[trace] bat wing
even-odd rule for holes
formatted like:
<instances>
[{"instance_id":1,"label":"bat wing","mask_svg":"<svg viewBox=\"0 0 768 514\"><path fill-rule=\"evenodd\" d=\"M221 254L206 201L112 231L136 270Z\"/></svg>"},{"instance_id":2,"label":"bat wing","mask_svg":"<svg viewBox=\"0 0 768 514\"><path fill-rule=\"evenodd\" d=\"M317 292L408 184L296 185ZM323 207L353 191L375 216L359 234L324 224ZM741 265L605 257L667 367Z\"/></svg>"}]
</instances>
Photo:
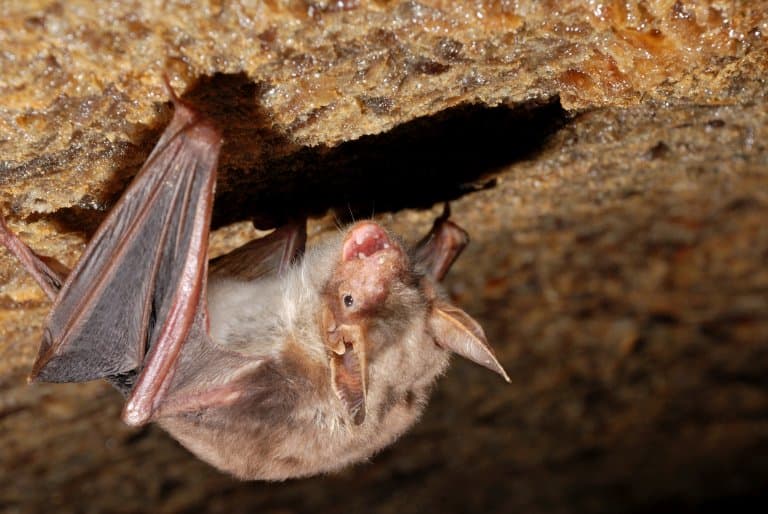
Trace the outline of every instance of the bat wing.
<instances>
[{"instance_id":1,"label":"bat wing","mask_svg":"<svg viewBox=\"0 0 768 514\"><path fill-rule=\"evenodd\" d=\"M163 392L182 345L193 328L205 326L205 280L207 269L207 245L216 169L221 140L219 133L208 121L190 107L175 99L174 116L143 168L99 228L79 261L62 286L49 317L38 357L31 374L32 379L57 382L84 381L141 370L126 409L128 421L134 423L145 422Z\"/></svg>"},{"instance_id":2,"label":"bat wing","mask_svg":"<svg viewBox=\"0 0 768 514\"><path fill-rule=\"evenodd\" d=\"M182 354L174 353L174 360L166 362L165 357L172 352L161 348L161 341L148 359L152 366L147 366L132 391L123 413L123 420L130 424L141 424L151 419L171 417L183 413L200 412L213 407L222 408L252 397L253 388L263 389L256 385L259 380L263 380L263 370L270 368L270 357L245 354L219 346L212 342L208 333L207 310L203 292ZM303 253L306 239L306 222L284 225L267 236L253 241L211 262L210 275L232 277L241 280L254 280L267 274L280 273Z\"/></svg>"},{"instance_id":3,"label":"bat wing","mask_svg":"<svg viewBox=\"0 0 768 514\"><path fill-rule=\"evenodd\" d=\"M287 224L277 229L265 237L253 240L225 255L211 261L211 273L222 277L226 276L248 281L257 279L266 275L283 271L293 262L303 254L307 237L306 228L306 220Z\"/></svg>"}]
</instances>

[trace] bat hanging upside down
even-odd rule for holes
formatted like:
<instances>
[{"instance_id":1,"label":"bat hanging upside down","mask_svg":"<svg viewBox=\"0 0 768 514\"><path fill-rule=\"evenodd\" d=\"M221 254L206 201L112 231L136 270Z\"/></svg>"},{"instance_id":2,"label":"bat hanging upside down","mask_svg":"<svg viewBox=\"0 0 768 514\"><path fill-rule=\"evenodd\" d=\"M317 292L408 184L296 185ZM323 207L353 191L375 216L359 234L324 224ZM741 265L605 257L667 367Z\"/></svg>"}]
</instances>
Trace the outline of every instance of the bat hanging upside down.
<instances>
[{"instance_id":1,"label":"bat hanging upside down","mask_svg":"<svg viewBox=\"0 0 768 514\"><path fill-rule=\"evenodd\" d=\"M128 397L121 418L132 426L156 421L193 453L220 469L241 478L277 480L332 471L367 458L395 440L416 421L423 410L436 377L444 372L451 351L507 377L477 321L442 297L437 286L467 242L466 232L442 215L428 235L410 250L372 220L355 223L336 237L305 249L306 223L288 225L208 263L207 250L216 168L222 138L209 120L176 97L174 116L144 166L95 234L71 273L54 259L38 256L11 233L0 216L0 240L19 260L54 302L30 379L53 382L80 382L104 377Z\"/></svg>"}]
</instances>

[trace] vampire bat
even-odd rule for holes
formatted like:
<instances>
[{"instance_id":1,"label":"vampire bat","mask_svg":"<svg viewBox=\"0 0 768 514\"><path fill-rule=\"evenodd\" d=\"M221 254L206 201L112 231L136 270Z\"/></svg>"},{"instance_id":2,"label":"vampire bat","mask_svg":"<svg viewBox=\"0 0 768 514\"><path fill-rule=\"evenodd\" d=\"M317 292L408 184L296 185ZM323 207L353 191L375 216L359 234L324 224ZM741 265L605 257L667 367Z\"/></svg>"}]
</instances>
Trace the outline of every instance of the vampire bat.
<instances>
[{"instance_id":1,"label":"vampire bat","mask_svg":"<svg viewBox=\"0 0 768 514\"><path fill-rule=\"evenodd\" d=\"M409 249L375 221L361 221L305 250L306 223L288 224L209 263L206 256L220 137L212 122L176 97L174 116L142 169L103 222L71 272L53 259L38 256L11 233L0 217L0 240L21 262L53 302L30 380L68 382L106 378L128 397L121 418L132 426L156 421L193 453L215 466L243 479L282 479L331 471L364 459L389 444L413 424L423 410L436 377L445 372L450 352L463 356L508 378L488 344L481 325L442 295L438 285L468 241L466 233L443 214L423 240Z\"/></svg>"}]
</instances>

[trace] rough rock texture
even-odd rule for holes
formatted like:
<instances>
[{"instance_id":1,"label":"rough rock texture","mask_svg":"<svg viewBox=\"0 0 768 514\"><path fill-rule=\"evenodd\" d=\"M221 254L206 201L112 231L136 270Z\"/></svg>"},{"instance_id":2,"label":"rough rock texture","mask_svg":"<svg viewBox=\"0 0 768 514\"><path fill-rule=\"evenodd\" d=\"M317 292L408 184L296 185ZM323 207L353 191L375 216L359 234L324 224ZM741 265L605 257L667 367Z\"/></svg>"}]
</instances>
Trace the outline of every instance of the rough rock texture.
<instances>
[{"instance_id":1,"label":"rough rock texture","mask_svg":"<svg viewBox=\"0 0 768 514\"><path fill-rule=\"evenodd\" d=\"M633 512L733 510L764 494L768 481L768 111L766 96L768 1L433 1L97 2L10 2L0 5L0 202L11 225L34 249L73 264L89 235L149 152L170 114L161 75L223 125L226 136L215 217L217 226L252 217L265 228L298 211L377 213L411 241L427 228L438 209L421 209L451 198L456 219L469 228L474 241L451 275L448 288L458 303L481 320L514 382L507 386L483 370L458 362L441 382L424 419L410 434L367 464L337 475L280 484L237 483L197 461L157 428L130 429L119 423L120 397L105 384L25 385L49 303L6 253L0 253L0 510L11 512ZM241 223L216 234L216 248L232 247L248 232Z\"/></svg>"}]
</instances>

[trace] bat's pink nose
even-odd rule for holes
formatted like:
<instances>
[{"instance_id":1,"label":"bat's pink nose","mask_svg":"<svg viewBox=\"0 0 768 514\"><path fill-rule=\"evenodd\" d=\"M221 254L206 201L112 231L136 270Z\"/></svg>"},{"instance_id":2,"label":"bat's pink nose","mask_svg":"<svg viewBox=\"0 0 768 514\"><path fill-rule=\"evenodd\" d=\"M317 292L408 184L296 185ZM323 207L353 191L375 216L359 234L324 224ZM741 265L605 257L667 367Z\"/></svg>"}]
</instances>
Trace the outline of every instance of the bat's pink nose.
<instances>
[{"instance_id":1,"label":"bat's pink nose","mask_svg":"<svg viewBox=\"0 0 768 514\"><path fill-rule=\"evenodd\" d=\"M366 258L380 251L394 248L394 246L383 228L379 225L373 222L361 222L351 228L348 233L343 245L342 252L342 261L346 261Z\"/></svg>"}]
</instances>

